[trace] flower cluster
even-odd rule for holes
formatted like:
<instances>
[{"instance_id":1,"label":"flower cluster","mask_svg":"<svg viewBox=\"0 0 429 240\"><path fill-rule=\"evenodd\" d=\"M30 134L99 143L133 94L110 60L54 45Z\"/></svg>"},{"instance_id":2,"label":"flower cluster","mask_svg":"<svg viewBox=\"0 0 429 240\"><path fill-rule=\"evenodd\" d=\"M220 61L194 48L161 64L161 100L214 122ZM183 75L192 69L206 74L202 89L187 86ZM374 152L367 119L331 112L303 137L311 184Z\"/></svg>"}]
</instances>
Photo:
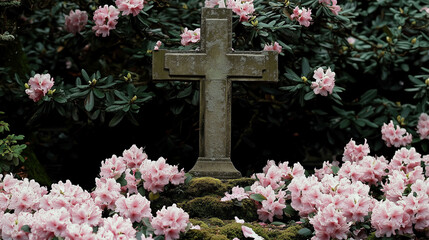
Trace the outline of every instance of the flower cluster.
<instances>
[{"instance_id":1,"label":"flower cluster","mask_svg":"<svg viewBox=\"0 0 429 240\"><path fill-rule=\"evenodd\" d=\"M189 215L180 208L177 207L175 203L172 206L165 208L165 206L160 210L157 211L157 216L153 218L152 222L152 226L155 230L155 234L160 235L165 235L165 240L178 239L180 232L184 232L188 224L189 219Z\"/></svg>"},{"instance_id":2,"label":"flower cluster","mask_svg":"<svg viewBox=\"0 0 429 240\"><path fill-rule=\"evenodd\" d=\"M71 33L75 34L83 30L88 20L88 15L85 11L81 11L78 9L74 11L70 10L70 14L65 16L65 30Z\"/></svg>"},{"instance_id":3,"label":"flower cluster","mask_svg":"<svg viewBox=\"0 0 429 240\"><path fill-rule=\"evenodd\" d=\"M181 44L184 46L186 46L190 44L199 42L200 40L200 28L198 28L194 30L188 30L186 27L183 32L180 36L181 36Z\"/></svg>"},{"instance_id":4,"label":"flower cluster","mask_svg":"<svg viewBox=\"0 0 429 240\"><path fill-rule=\"evenodd\" d=\"M185 179L185 174L183 168L180 172L177 166L173 166L166 164L166 160L161 157L156 161L152 161L148 160L144 161L140 167L141 178L144 182L144 188L149 191L154 193L163 192L164 186L170 183L176 185L183 184Z\"/></svg>"},{"instance_id":5,"label":"flower cluster","mask_svg":"<svg viewBox=\"0 0 429 240\"><path fill-rule=\"evenodd\" d=\"M419 117L417 128L417 131L420 136L420 139L429 139L429 115L425 114L427 113L422 113Z\"/></svg>"},{"instance_id":6,"label":"flower cluster","mask_svg":"<svg viewBox=\"0 0 429 240\"><path fill-rule=\"evenodd\" d=\"M0 175L0 239L31 239L40 240L56 238L69 239L86 239L90 240L105 239L136 239L137 231L134 227L144 224L152 230L151 223L154 230L146 233L150 236L141 236L141 239L153 239L152 234L165 235L165 239L178 239L180 232L185 232L189 223L189 215L175 205L158 211L156 216L152 216L149 200L137 191L137 186L146 180L143 176L151 175L151 182L161 181L157 186L158 193L168 183L178 184L184 182L184 171L179 172L176 166L167 165L162 157L159 161L149 161L143 150L134 145L129 149L124 151L122 156L118 157L114 155L102 162L100 170L100 178L96 178L96 188L90 193L84 190L80 186L72 184L69 180L52 184L50 191L33 180L24 179L19 181L10 174L5 176ZM127 185L121 186L119 177L127 179ZM109 217L103 217L102 210L110 212ZM136 174L141 171L142 179ZM145 169L149 165L155 167ZM134 183L129 186L129 181ZM138 224L133 227L133 222Z\"/></svg>"},{"instance_id":7,"label":"flower cluster","mask_svg":"<svg viewBox=\"0 0 429 240\"><path fill-rule=\"evenodd\" d=\"M216 7L217 6L220 8L224 8L226 7L230 9L236 14L240 17L240 21L248 21L248 20L255 10L254 7L253 0L227 0L225 6L225 0L205 0L205 7L212 8Z\"/></svg>"},{"instance_id":8,"label":"flower cluster","mask_svg":"<svg viewBox=\"0 0 429 240\"><path fill-rule=\"evenodd\" d=\"M266 44L263 50L266 51L277 51L279 53L283 52L282 51L282 47L280 46L278 42L275 42L270 45Z\"/></svg>"},{"instance_id":9,"label":"flower cluster","mask_svg":"<svg viewBox=\"0 0 429 240\"><path fill-rule=\"evenodd\" d=\"M345 146L342 160L346 163L346 161L357 162L361 160L370 153L369 145L367 143L365 138L365 140L364 144L358 145L356 145L356 142L351 139L349 143Z\"/></svg>"},{"instance_id":10,"label":"flower cluster","mask_svg":"<svg viewBox=\"0 0 429 240\"><path fill-rule=\"evenodd\" d=\"M228 0L227 3L227 8L233 9L231 10L240 17L240 20L241 22L245 21L249 21L248 20L255 10L254 8L253 1L254 0Z\"/></svg>"},{"instance_id":11,"label":"flower cluster","mask_svg":"<svg viewBox=\"0 0 429 240\"><path fill-rule=\"evenodd\" d=\"M396 130L392 120L391 122L390 120L389 124L384 123L381 129L382 137L388 147L394 146L396 147L405 146L411 143L412 141L412 135L403 128L398 127L400 126L396 126Z\"/></svg>"},{"instance_id":12,"label":"flower cluster","mask_svg":"<svg viewBox=\"0 0 429 240\"><path fill-rule=\"evenodd\" d=\"M315 94L319 94L323 96L327 96L329 94L327 93L332 94L333 89L335 85L335 72L332 72L330 68L327 69L325 73L324 69L320 67L314 71L314 73L313 77L316 81L311 83L311 87L313 90Z\"/></svg>"},{"instance_id":13,"label":"flower cluster","mask_svg":"<svg viewBox=\"0 0 429 240\"><path fill-rule=\"evenodd\" d=\"M160 46L161 48L162 42L161 41L157 41L155 47L154 45L154 50L159 50Z\"/></svg>"},{"instance_id":14,"label":"flower cluster","mask_svg":"<svg viewBox=\"0 0 429 240\"><path fill-rule=\"evenodd\" d=\"M305 26L305 27L309 27L311 23L312 18L311 15L311 9L308 9L304 8L300 9L299 7L295 7L293 11L293 14L290 16L292 20L297 20L299 24Z\"/></svg>"},{"instance_id":15,"label":"flower cluster","mask_svg":"<svg viewBox=\"0 0 429 240\"><path fill-rule=\"evenodd\" d=\"M268 161L262 172L254 175L257 180L247 192L242 188L236 187L232 194L226 193L225 200L237 199L247 193L255 201L258 207L259 220L271 222L282 217L284 208L289 204L303 218L307 218L314 229L315 234L312 239L366 239L372 230L377 237L389 237L400 234L424 234L429 227L429 181L424 174L424 170L421 165L429 161L429 155L422 156L413 148L402 148L397 150L390 161L382 156L377 157L369 155L369 147L366 142L362 145L358 145L351 139L345 148L342 165L338 166L339 162L333 163L325 162L322 168L316 169L314 175L306 176L298 166L289 167L287 162L276 165L274 161ZM378 186L382 195L371 195Z\"/></svg>"},{"instance_id":16,"label":"flower cluster","mask_svg":"<svg viewBox=\"0 0 429 240\"><path fill-rule=\"evenodd\" d=\"M94 13L93 19L95 24L92 29L95 31L96 36L100 36L104 37L109 36L111 30L115 29L118 22L119 15L120 11L116 8L113 6L105 5L102 7L100 6Z\"/></svg>"},{"instance_id":17,"label":"flower cluster","mask_svg":"<svg viewBox=\"0 0 429 240\"><path fill-rule=\"evenodd\" d=\"M32 77L31 77L26 85L27 90L26 88L25 92L29 97L31 99L35 102L39 101L42 97L46 95L51 88L53 87L54 83L53 77L52 79L50 75L51 74L36 74Z\"/></svg>"},{"instance_id":18,"label":"flower cluster","mask_svg":"<svg viewBox=\"0 0 429 240\"><path fill-rule=\"evenodd\" d=\"M341 11L341 7L338 5L337 4L337 0L319 0L319 3L323 3L326 4L331 11L334 15L339 15L337 14Z\"/></svg>"},{"instance_id":19,"label":"flower cluster","mask_svg":"<svg viewBox=\"0 0 429 240\"><path fill-rule=\"evenodd\" d=\"M137 16L143 8L144 6L144 0L116 0L115 2L118 9L118 10L122 12L122 15L128 15L132 14L133 16Z\"/></svg>"}]
</instances>

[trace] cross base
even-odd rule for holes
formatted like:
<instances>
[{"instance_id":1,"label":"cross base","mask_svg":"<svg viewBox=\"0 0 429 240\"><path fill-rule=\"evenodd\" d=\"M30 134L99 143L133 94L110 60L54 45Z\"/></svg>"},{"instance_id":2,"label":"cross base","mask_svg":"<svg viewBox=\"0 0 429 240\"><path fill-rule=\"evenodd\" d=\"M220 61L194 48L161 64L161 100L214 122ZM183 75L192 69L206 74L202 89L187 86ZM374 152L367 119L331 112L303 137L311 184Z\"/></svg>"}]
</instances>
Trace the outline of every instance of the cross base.
<instances>
[{"instance_id":1,"label":"cross base","mask_svg":"<svg viewBox=\"0 0 429 240\"><path fill-rule=\"evenodd\" d=\"M215 158L199 157L196 163L193 168L188 172L195 177L211 177L223 180L240 178L241 174L234 166L230 159L231 158Z\"/></svg>"}]
</instances>

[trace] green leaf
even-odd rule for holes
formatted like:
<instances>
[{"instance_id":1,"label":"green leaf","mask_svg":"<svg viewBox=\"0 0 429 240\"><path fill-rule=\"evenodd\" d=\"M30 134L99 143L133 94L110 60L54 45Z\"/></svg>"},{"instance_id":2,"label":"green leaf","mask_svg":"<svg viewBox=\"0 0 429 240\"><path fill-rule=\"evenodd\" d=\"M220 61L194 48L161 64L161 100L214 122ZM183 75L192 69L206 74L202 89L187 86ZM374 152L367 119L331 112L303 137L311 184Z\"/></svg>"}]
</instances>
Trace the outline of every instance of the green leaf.
<instances>
[{"instance_id":1,"label":"green leaf","mask_svg":"<svg viewBox=\"0 0 429 240\"><path fill-rule=\"evenodd\" d=\"M304 95L304 100L308 101L309 100L313 99L316 95L314 95L316 94L312 91L309 92Z\"/></svg>"},{"instance_id":2,"label":"green leaf","mask_svg":"<svg viewBox=\"0 0 429 240\"><path fill-rule=\"evenodd\" d=\"M85 110L89 112L94 108L94 96L93 91L90 91L85 100L84 103Z\"/></svg>"},{"instance_id":3,"label":"green leaf","mask_svg":"<svg viewBox=\"0 0 429 240\"><path fill-rule=\"evenodd\" d=\"M331 168L334 174L337 174L340 169L338 166L332 166Z\"/></svg>"},{"instance_id":4,"label":"green leaf","mask_svg":"<svg viewBox=\"0 0 429 240\"><path fill-rule=\"evenodd\" d=\"M87 73L84 69L81 70L82 76L86 82L89 82L93 80L91 79L90 79L89 75Z\"/></svg>"},{"instance_id":5,"label":"green leaf","mask_svg":"<svg viewBox=\"0 0 429 240\"><path fill-rule=\"evenodd\" d=\"M308 59L304 57L302 60L302 76L307 76L310 72L310 67Z\"/></svg>"},{"instance_id":6,"label":"green leaf","mask_svg":"<svg viewBox=\"0 0 429 240\"><path fill-rule=\"evenodd\" d=\"M284 212L286 216L290 217L295 215L297 211L295 209L294 210L290 204L287 204L285 208L283 209L283 213Z\"/></svg>"},{"instance_id":7,"label":"green leaf","mask_svg":"<svg viewBox=\"0 0 429 240\"><path fill-rule=\"evenodd\" d=\"M266 200L266 198L261 194L252 194L251 193L250 198L256 201L261 202L264 200Z\"/></svg>"},{"instance_id":8,"label":"green leaf","mask_svg":"<svg viewBox=\"0 0 429 240\"><path fill-rule=\"evenodd\" d=\"M27 233L31 233L31 229L29 225L23 225L21 228L21 230Z\"/></svg>"},{"instance_id":9,"label":"green leaf","mask_svg":"<svg viewBox=\"0 0 429 240\"><path fill-rule=\"evenodd\" d=\"M105 109L107 113L108 112L116 112L123 109L123 108L128 105L112 105L110 106L109 106Z\"/></svg>"},{"instance_id":10,"label":"green leaf","mask_svg":"<svg viewBox=\"0 0 429 240\"><path fill-rule=\"evenodd\" d=\"M54 100L55 101L62 104L67 102L67 98L63 96L56 96L53 98Z\"/></svg>"},{"instance_id":11,"label":"green leaf","mask_svg":"<svg viewBox=\"0 0 429 240\"><path fill-rule=\"evenodd\" d=\"M115 181L119 183L120 183L121 187L126 186L127 184L127 182L125 178L125 173L122 173L120 177Z\"/></svg>"},{"instance_id":12,"label":"green leaf","mask_svg":"<svg viewBox=\"0 0 429 240\"><path fill-rule=\"evenodd\" d=\"M275 221L270 224L277 226L285 225L285 223L279 221Z\"/></svg>"},{"instance_id":13,"label":"green leaf","mask_svg":"<svg viewBox=\"0 0 429 240\"><path fill-rule=\"evenodd\" d=\"M300 235L306 237L308 237L312 235L312 231L310 229L306 228L303 228L299 230L298 233Z\"/></svg>"},{"instance_id":14,"label":"green leaf","mask_svg":"<svg viewBox=\"0 0 429 240\"><path fill-rule=\"evenodd\" d=\"M177 95L177 98L183 98L189 96L192 92L192 85L189 86L182 91L178 93L180 94Z\"/></svg>"},{"instance_id":15,"label":"green leaf","mask_svg":"<svg viewBox=\"0 0 429 240\"><path fill-rule=\"evenodd\" d=\"M286 68L286 71L285 75L288 79L298 82L302 82L302 79L292 70L288 68Z\"/></svg>"},{"instance_id":16,"label":"green leaf","mask_svg":"<svg viewBox=\"0 0 429 240\"><path fill-rule=\"evenodd\" d=\"M120 123L124 116L124 113L123 112L119 112L117 113L116 113L114 117L113 117L109 123L109 127L113 127Z\"/></svg>"}]
</instances>

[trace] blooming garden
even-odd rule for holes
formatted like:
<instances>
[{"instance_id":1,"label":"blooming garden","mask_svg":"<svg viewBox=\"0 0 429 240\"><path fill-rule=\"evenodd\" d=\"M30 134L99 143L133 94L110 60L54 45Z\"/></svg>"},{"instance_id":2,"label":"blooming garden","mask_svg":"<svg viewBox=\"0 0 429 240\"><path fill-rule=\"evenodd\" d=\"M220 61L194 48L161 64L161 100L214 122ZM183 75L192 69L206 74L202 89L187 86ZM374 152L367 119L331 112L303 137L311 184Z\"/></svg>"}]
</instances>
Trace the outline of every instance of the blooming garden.
<instances>
[{"instance_id":1,"label":"blooming garden","mask_svg":"<svg viewBox=\"0 0 429 240\"><path fill-rule=\"evenodd\" d=\"M0 135L0 235L2 239L327 239L429 239L429 117L427 108L429 83L429 4L426 0L409 1L301 0L272 1L248 0L165 1L161 0L95 0L56 1L0 0L0 18L5 24L0 27ZM198 153L198 84L186 82L152 82L151 77L151 54L159 49L200 50L200 11L202 7L231 9L233 13L233 50L276 51L279 55L279 83L252 86L238 83L233 86L232 160L245 178L225 181L208 178L194 178L188 173Z\"/></svg>"}]
</instances>

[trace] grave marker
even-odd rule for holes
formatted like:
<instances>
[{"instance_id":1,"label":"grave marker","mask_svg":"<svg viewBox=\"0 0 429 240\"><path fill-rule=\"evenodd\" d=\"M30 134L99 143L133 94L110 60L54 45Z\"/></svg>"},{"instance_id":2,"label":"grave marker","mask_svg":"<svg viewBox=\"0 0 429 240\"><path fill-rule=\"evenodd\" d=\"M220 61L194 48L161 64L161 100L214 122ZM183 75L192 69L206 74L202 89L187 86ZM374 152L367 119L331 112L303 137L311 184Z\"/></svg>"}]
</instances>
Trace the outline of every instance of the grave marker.
<instances>
[{"instance_id":1,"label":"grave marker","mask_svg":"<svg viewBox=\"0 0 429 240\"><path fill-rule=\"evenodd\" d=\"M153 52L153 70L152 74L154 80L184 81L200 81L200 113L199 124L200 128L199 145L199 157L195 165L189 172L195 176L208 176L223 179L240 178L241 174L233 165L230 158L231 150L231 97L232 81L265 81L274 82L278 81L278 66L277 53L273 51L241 52L232 50L232 10L225 8L203 8L201 20L201 51L175 51L159 50Z\"/></svg>"}]
</instances>

